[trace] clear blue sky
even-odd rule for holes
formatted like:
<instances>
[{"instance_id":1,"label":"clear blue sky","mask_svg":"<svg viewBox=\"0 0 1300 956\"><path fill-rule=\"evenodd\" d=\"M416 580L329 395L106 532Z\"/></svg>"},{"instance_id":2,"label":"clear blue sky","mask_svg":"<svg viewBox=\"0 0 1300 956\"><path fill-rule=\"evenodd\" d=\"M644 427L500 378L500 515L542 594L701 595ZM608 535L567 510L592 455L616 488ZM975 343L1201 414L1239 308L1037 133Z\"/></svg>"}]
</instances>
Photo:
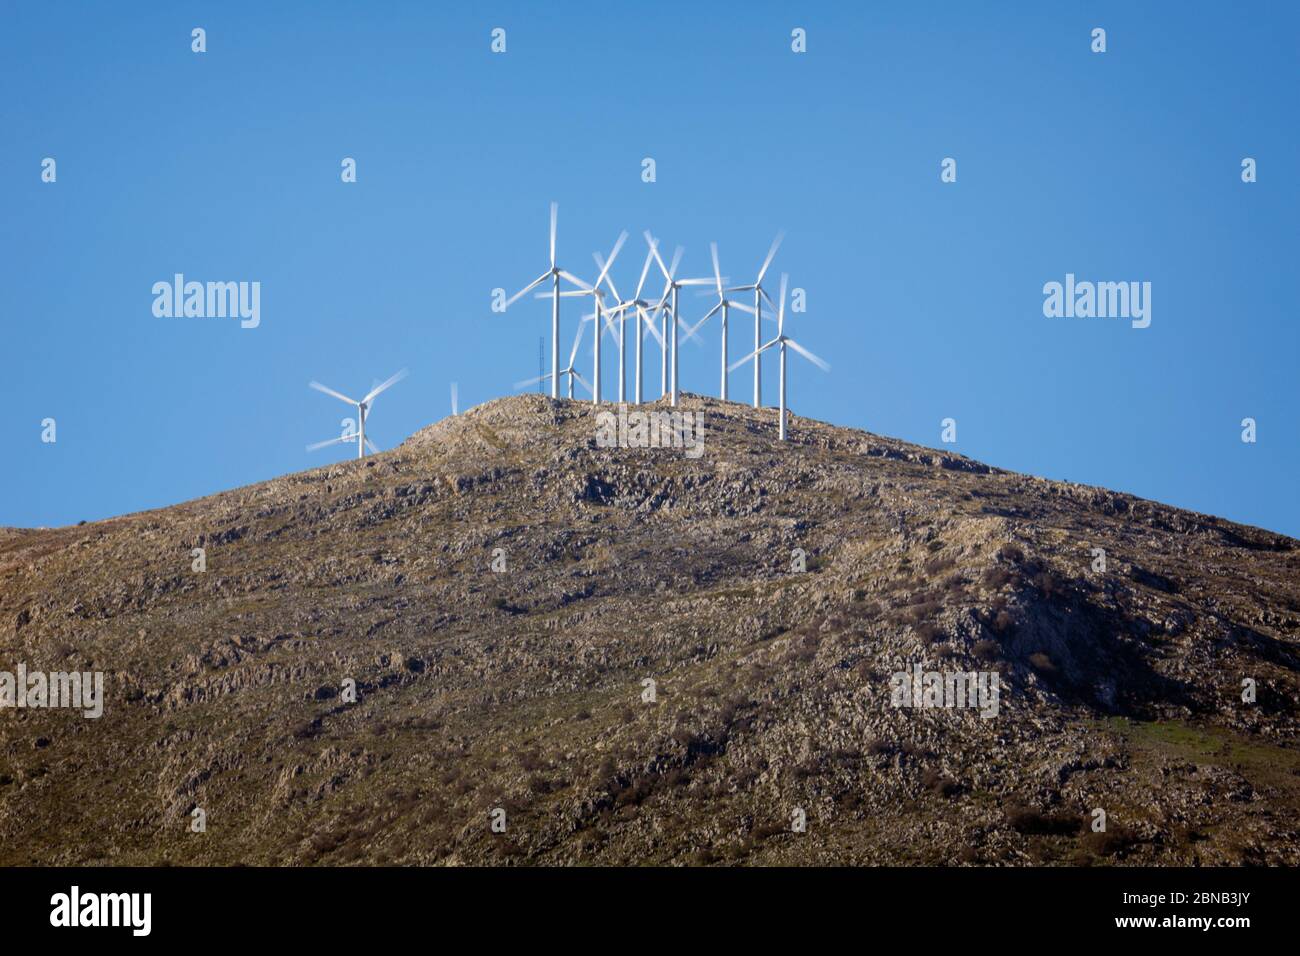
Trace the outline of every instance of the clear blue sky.
<instances>
[{"instance_id":1,"label":"clear blue sky","mask_svg":"<svg viewBox=\"0 0 1300 956\"><path fill-rule=\"evenodd\" d=\"M778 228L788 232L774 269L808 291L808 312L791 317L788 332L834 365L829 376L792 357L789 403L797 413L936 446L944 417L958 420L958 451L1007 469L1095 484L1300 535L1297 276L1299 15L1294 4L784 4L305 4L5 4L0 32L4 372L0 382L0 525L57 525L160 506L345 458L345 448L306 453L304 445L336 434L346 407L306 387L312 377L354 394L407 365L412 375L377 401L368 433L384 449L449 412L449 383L458 381L462 408L512 392L512 382L537 374L539 337L549 337L549 305L528 298L502 317L489 311L492 288L516 289L545 269L548 202L560 202L560 264L591 280L591 253L633 233L614 273L622 289L634 285L643 255L642 228L686 249L683 273L706 274L711 240L735 281L751 277ZM233 319L154 318L151 286L181 271L191 279L260 281L261 327L243 331ZM1043 317L1043 285L1070 272L1082 279L1152 282L1152 323ZM716 392L717 330L683 355L683 387ZM567 301L562 339L566 353L579 306ZM489 52L491 28L507 29L507 54ZM342 157L358 160L358 183L340 182ZM190 52L192 27L207 29L208 53ZM958 160L958 182L940 183L942 158ZM807 29L808 53L790 52L792 28ZM1257 159L1259 182L1241 183L1240 161ZM1089 51L1094 26L1107 29L1107 53ZM57 419L57 444L40 442L43 418ZM1257 419L1258 443L1242 443L1240 421ZM39 180L45 156L57 159L57 183ZM657 183L640 181L644 156L657 160ZM731 387L746 397L749 371L739 370ZM708 303L688 296L689 317Z\"/></svg>"}]
</instances>

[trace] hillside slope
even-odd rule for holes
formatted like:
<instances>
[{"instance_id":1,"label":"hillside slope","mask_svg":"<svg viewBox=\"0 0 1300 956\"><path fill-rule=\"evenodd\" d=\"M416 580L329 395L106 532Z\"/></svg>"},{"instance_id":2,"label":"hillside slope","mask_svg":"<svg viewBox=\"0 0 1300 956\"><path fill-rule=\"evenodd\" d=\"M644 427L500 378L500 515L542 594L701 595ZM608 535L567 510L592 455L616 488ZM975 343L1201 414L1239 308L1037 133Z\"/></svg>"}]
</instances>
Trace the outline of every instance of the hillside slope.
<instances>
[{"instance_id":1,"label":"hillside slope","mask_svg":"<svg viewBox=\"0 0 1300 956\"><path fill-rule=\"evenodd\" d=\"M775 412L686 395L684 407L706 412L705 453L694 461L675 449L599 449L591 406L530 395L494 401L423 430L396 449L163 509L80 526L0 535L0 670L104 671L106 703L98 721L67 710L0 709L0 864L685 863L1300 863L1300 753L1296 704L1300 663L1300 541L1103 490L1005 473L955 455L794 417L789 444L775 442ZM919 663L927 670L997 672L1001 689L998 714L891 706L891 675ZM1088 828L1094 808L1107 811L1106 833ZM190 832L195 807L206 813L206 833ZM1257 701L1242 703L1243 679L1255 680ZM196 547L206 549L206 572L190 569ZM807 832L790 832L797 807L807 816ZM1094 571L1094 548L1106 550L1106 571ZM360 700L340 696L350 678ZM489 828L499 807L506 832Z\"/></svg>"}]
</instances>

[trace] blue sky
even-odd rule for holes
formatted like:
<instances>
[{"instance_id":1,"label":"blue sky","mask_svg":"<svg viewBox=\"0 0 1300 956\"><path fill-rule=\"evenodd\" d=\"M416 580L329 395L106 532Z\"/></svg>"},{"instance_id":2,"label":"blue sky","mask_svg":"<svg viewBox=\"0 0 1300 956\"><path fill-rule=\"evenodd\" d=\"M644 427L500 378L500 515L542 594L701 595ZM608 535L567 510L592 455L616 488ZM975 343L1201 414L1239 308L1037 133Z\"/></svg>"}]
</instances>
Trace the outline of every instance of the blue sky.
<instances>
[{"instance_id":1,"label":"blue sky","mask_svg":"<svg viewBox=\"0 0 1300 956\"><path fill-rule=\"evenodd\" d=\"M797 413L937 447L943 418L957 419L957 451L1008 469L1107 487L1299 535L1300 428L1296 396L1297 106L1300 16L1292 4L538 4L188 3L6 5L0 39L5 372L0 384L0 525L58 525L156 507L345 458L344 448L307 453L304 445L336 434L348 408L306 387L312 377L355 395L405 365L412 374L377 401L367 432L384 449L450 412L449 383L459 382L461 408L512 392L512 382L537 374L539 338L549 338L549 304L526 299L501 316L489 310L494 287L515 291L545 269L548 202L560 202L560 264L591 280L593 252L632 232L614 273L622 290L634 285L644 255L643 228L686 251L683 274L709 272L708 242L719 242L724 273L748 281L779 228L788 233L772 272L807 290L808 312L790 316L788 332L834 365L829 376L792 357L789 402ZM261 326L242 330L234 319L155 318L151 286L179 271L189 279L261 282ZM1153 323L1044 317L1042 286L1069 273L1096 281L1151 281ZM683 388L716 393L717 328L682 355ZM567 301L561 338L566 353L580 305ZM358 183L340 182L342 157L357 159ZM1090 30L1107 29L1107 53L1090 52ZM507 30L507 53L489 52L492 28ZM208 53L190 52L194 26L206 28ZM1241 419L1257 419L1258 442L1241 442ZM939 181L944 157L957 159L957 183ZM748 395L748 368L732 376L733 397ZM1242 183L1240 162L1257 159L1258 183ZM45 156L57 159L57 183L40 182ZM793 28L806 29L808 53L790 51ZM641 182L642 158L656 159L657 183ZM44 418L57 420L57 443L40 441ZM708 301L686 295L686 318L702 314ZM765 401L776 402L773 361Z\"/></svg>"}]
</instances>

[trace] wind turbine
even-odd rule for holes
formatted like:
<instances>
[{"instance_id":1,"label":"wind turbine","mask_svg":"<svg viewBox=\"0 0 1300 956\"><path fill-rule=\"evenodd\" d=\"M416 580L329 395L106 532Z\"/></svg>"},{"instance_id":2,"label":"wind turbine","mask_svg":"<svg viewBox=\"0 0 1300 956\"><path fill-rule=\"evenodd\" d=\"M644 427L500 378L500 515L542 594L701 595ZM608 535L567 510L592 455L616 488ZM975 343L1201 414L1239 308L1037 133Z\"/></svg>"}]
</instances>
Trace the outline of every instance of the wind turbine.
<instances>
[{"instance_id":1,"label":"wind turbine","mask_svg":"<svg viewBox=\"0 0 1300 956\"><path fill-rule=\"evenodd\" d=\"M783 239L784 233L779 231L759 271L754 283L730 288L725 291L732 292L753 291L755 324L754 334L755 350L751 355L754 360L754 384L753 407L759 408L761 404L761 361L759 357L764 348L760 346L761 340L761 323L762 301L765 297L775 309L776 305L771 299L762 286L763 279ZM784 428L784 418L782 418L782 428Z\"/></svg>"},{"instance_id":2,"label":"wind turbine","mask_svg":"<svg viewBox=\"0 0 1300 956\"><path fill-rule=\"evenodd\" d=\"M617 339L619 351L618 374L618 404L624 404L626 396L625 354L626 338L624 303L611 277L607 273L607 266L599 253L593 253L593 258L615 300L615 308L606 311L606 328L613 334L613 321L616 313L618 317Z\"/></svg>"},{"instance_id":3,"label":"wind turbine","mask_svg":"<svg viewBox=\"0 0 1300 956\"><path fill-rule=\"evenodd\" d=\"M783 327L787 280L788 276L782 273L780 285L780 302L778 310L778 333L777 337L762 345L749 356L730 367L735 368L752 358L757 362L761 353L774 346L779 346L779 440L786 441L786 347L790 347L824 371L829 371L831 366L784 334Z\"/></svg>"},{"instance_id":4,"label":"wind turbine","mask_svg":"<svg viewBox=\"0 0 1300 956\"><path fill-rule=\"evenodd\" d=\"M379 449L365 437L365 424L370 406L378 395L399 381L407 375L407 369L402 369L380 385L376 386L360 401L354 400L314 380L309 383L310 387L356 407L358 412L358 429L355 435L347 435L306 446L309 451L333 444L352 441L354 437L357 442L357 458L363 458L367 447L376 454Z\"/></svg>"},{"instance_id":5,"label":"wind turbine","mask_svg":"<svg viewBox=\"0 0 1300 956\"><path fill-rule=\"evenodd\" d=\"M678 354L679 292L682 287L711 284L711 279L679 279L675 277L682 251L679 247L673 258L673 268L669 270L658 253L656 242L647 229L644 235L659 266L665 277L667 284L664 298L671 297L671 344L672 358L670 398L670 405L677 406L679 393L678 382L679 358ZM662 308L664 303L662 298L658 308Z\"/></svg>"},{"instance_id":6,"label":"wind turbine","mask_svg":"<svg viewBox=\"0 0 1300 956\"><path fill-rule=\"evenodd\" d=\"M669 352L667 318L671 296L671 279L666 279L663 293L656 304L650 307L647 313L647 319L661 347L661 397L668 394L668 374ZM685 250L679 246L675 249L669 273L674 276ZM657 252L657 241L649 238L651 256L662 263ZM661 329L654 330L655 317L661 317Z\"/></svg>"},{"instance_id":7,"label":"wind turbine","mask_svg":"<svg viewBox=\"0 0 1300 956\"><path fill-rule=\"evenodd\" d=\"M593 404L599 404L601 397L601 354L600 347L602 338L600 324L603 308L604 292L600 287L605 280L607 274L628 236L627 231L622 231L601 270L594 284L589 286L581 280L574 277L570 278L580 289L558 293L563 297L591 295L595 306L596 329L594 347L594 362L592 390L593 394Z\"/></svg>"},{"instance_id":8,"label":"wind turbine","mask_svg":"<svg viewBox=\"0 0 1300 956\"><path fill-rule=\"evenodd\" d=\"M575 362L579 349L582 335L586 322L594 320L594 315L583 316L578 325L567 367L559 372L560 377L568 376L567 390L569 399L573 399L573 382L576 378L589 392L592 390L590 384L576 371ZM519 389L527 388L551 378L549 373L525 381L516 383L514 388Z\"/></svg>"},{"instance_id":9,"label":"wind turbine","mask_svg":"<svg viewBox=\"0 0 1300 956\"><path fill-rule=\"evenodd\" d=\"M665 343L663 337L655 327L651 316L647 309L651 308L651 303L641 297L642 292L654 254L653 248L647 252L642 272L636 288L636 292L632 300L620 301L609 313L611 317L617 313L620 320L620 343L623 339L623 322L626 311L630 308L635 310L636 320L636 334L635 381L634 400L636 404L641 404L643 399L642 376L643 372L642 349L643 340L647 332L655 336L663 351ZM666 350L664 353L665 385L666 387ZM620 363L620 375L623 367ZM612 280L609 284L613 289Z\"/></svg>"},{"instance_id":10,"label":"wind turbine","mask_svg":"<svg viewBox=\"0 0 1300 956\"><path fill-rule=\"evenodd\" d=\"M718 301L708 313L686 332L683 341L689 341L709 318L720 311L721 315L721 373L720 398L725 401L728 399L728 312L731 307L752 313L754 309L743 303L726 298L723 284L725 279L721 275L716 242L710 244Z\"/></svg>"},{"instance_id":11,"label":"wind turbine","mask_svg":"<svg viewBox=\"0 0 1300 956\"><path fill-rule=\"evenodd\" d=\"M558 267L556 263L556 240L558 205L552 201L550 208L550 268L535 280L506 301L504 308L507 308L521 297L549 278L552 280L551 296L552 302L552 349L551 398L558 398L558 387L559 373L558 362L559 332L560 278L581 286L582 282L570 273Z\"/></svg>"}]
</instances>

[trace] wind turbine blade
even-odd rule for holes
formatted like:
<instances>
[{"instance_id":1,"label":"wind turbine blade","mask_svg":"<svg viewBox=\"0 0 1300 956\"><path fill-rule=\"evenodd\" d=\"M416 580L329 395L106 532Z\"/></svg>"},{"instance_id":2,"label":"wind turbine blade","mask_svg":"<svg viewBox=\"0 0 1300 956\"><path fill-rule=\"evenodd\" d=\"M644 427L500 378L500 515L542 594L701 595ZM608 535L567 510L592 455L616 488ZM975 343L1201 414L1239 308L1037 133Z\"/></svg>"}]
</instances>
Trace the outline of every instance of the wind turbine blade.
<instances>
[{"instance_id":1,"label":"wind turbine blade","mask_svg":"<svg viewBox=\"0 0 1300 956\"><path fill-rule=\"evenodd\" d=\"M575 370L571 370L569 373L587 389L588 393L592 392L591 386L582 375Z\"/></svg>"},{"instance_id":2,"label":"wind turbine blade","mask_svg":"<svg viewBox=\"0 0 1300 956\"><path fill-rule=\"evenodd\" d=\"M535 288L549 276L551 272L547 272L526 286L505 302L504 308L507 308L512 304L528 292Z\"/></svg>"},{"instance_id":3,"label":"wind turbine blade","mask_svg":"<svg viewBox=\"0 0 1300 956\"><path fill-rule=\"evenodd\" d=\"M824 371L829 372L831 368L829 364L800 345L792 339L787 338L783 341L790 347Z\"/></svg>"},{"instance_id":4,"label":"wind turbine blade","mask_svg":"<svg viewBox=\"0 0 1300 956\"><path fill-rule=\"evenodd\" d=\"M550 378L550 373L545 374L526 381L515 383L513 387L517 390L530 387Z\"/></svg>"},{"instance_id":5,"label":"wind turbine blade","mask_svg":"<svg viewBox=\"0 0 1300 956\"><path fill-rule=\"evenodd\" d=\"M646 279L650 265L653 259L653 250L647 254L643 268L643 270L637 285L634 299L641 299L642 288Z\"/></svg>"},{"instance_id":6,"label":"wind turbine blade","mask_svg":"<svg viewBox=\"0 0 1300 956\"><path fill-rule=\"evenodd\" d=\"M557 228L558 206L557 202L552 202L550 206L550 262L553 270L556 262L556 242Z\"/></svg>"},{"instance_id":7,"label":"wind turbine blade","mask_svg":"<svg viewBox=\"0 0 1300 956\"><path fill-rule=\"evenodd\" d=\"M616 344L620 342L620 338L618 332L618 326L612 315L605 313L605 332L614 340Z\"/></svg>"},{"instance_id":8,"label":"wind turbine blade","mask_svg":"<svg viewBox=\"0 0 1300 956\"><path fill-rule=\"evenodd\" d=\"M358 402L314 380L308 383L310 387L336 398L350 405L356 406Z\"/></svg>"},{"instance_id":9,"label":"wind turbine blade","mask_svg":"<svg viewBox=\"0 0 1300 956\"><path fill-rule=\"evenodd\" d=\"M661 348L665 347L664 339L655 325L652 316L644 310L640 310L643 316L643 322L645 330L655 338Z\"/></svg>"},{"instance_id":10,"label":"wind turbine blade","mask_svg":"<svg viewBox=\"0 0 1300 956\"><path fill-rule=\"evenodd\" d=\"M754 284L761 285L763 278L783 240L784 233L779 231L759 271L758 276Z\"/></svg>"},{"instance_id":11,"label":"wind turbine blade","mask_svg":"<svg viewBox=\"0 0 1300 956\"><path fill-rule=\"evenodd\" d=\"M696 333L712 315L719 311L721 307L720 302L711 309L696 323L687 330L681 341L683 342L691 340Z\"/></svg>"},{"instance_id":12,"label":"wind turbine blade","mask_svg":"<svg viewBox=\"0 0 1300 956\"><path fill-rule=\"evenodd\" d=\"M765 345L732 364L728 368L728 372L733 371L748 362L757 358L769 346Z\"/></svg>"},{"instance_id":13,"label":"wind turbine blade","mask_svg":"<svg viewBox=\"0 0 1300 956\"><path fill-rule=\"evenodd\" d=\"M692 278L679 280L675 281L678 286L712 286L715 280L708 278Z\"/></svg>"},{"instance_id":14,"label":"wind turbine blade","mask_svg":"<svg viewBox=\"0 0 1300 956\"><path fill-rule=\"evenodd\" d=\"M643 234L649 246L651 254L668 281L671 281L671 276L658 251L656 241L647 229Z\"/></svg>"},{"instance_id":15,"label":"wind turbine blade","mask_svg":"<svg viewBox=\"0 0 1300 956\"><path fill-rule=\"evenodd\" d=\"M684 253L684 247L678 246L675 250L669 274L670 279L675 275L681 260Z\"/></svg>"},{"instance_id":16,"label":"wind turbine blade","mask_svg":"<svg viewBox=\"0 0 1300 956\"><path fill-rule=\"evenodd\" d=\"M610 265L612 264L612 258L608 263L602 258L598 252L593 252L593 258L600 272L601 277L613 293L616 299L621 300L621 296L618 291L613 281L612 277L606 274ZM597 289L599 286L599 279L597 283Z\"/></svg>"},{"instance_id":17,"label":"wind turbine blade","mask_svg":"<svg viewBox=\"0 0 1300 956\"><path fill-rule=\"evenodd\" d=\"M377 454L380 450L368 437L364 441L365 446L373 453Z\"/></svg>"},{"instance_id":18,"label":"wind turbine blade","mask_svg":"<svg viewBox=\"0 0 1300 956\"><path fill-rule=\"evenodd\" d=\"M751 306L744 303L731 300L726 300L726 305L731 309L735 309L749 314L754 315L756 310Z\"/></svg>"},{"instance_id":19,"label":"wind turbine blade","mask_svg":"<svg viewBox=\"0 0 1300 956\"><path fill-rule=\"evenodd\" d=\"M723 296L723 283L720 270L718 251L716 242L711 242L710 247L716 282L716 286L719 297Z\"/></svg>"},{"instance_id":20,"label":"wind turbine blade","mask_svg":"<svg viewBox=\"0 0 1300 956\"><path fill-rule=\"evenodd\" d=\"M779 305L778 316L778 335L783 334L783 323L788 280L788 274L782 272L780 283Z\"/></svg>"},{"instance_id":21,"label":"wind turbine blade","mask_svg":"<svg viewBox=\"0 0 1300 956\"><path fill-rule=\"evenodd\" d=\"M586 291L591 291L593 287L589 285L584 281L570 273L564 270L558 270L560 276L564 278L571 283Z\"/></svg>"},{"instance_id":22,"label":"wind turbine blade","mask_svg":"<svg viewBox=\"0 0 1300 956\"><path fill-rule=\"evenodd\" d=\"M355 440L356 435L350 435L346 436L341 436L327 440L311 444L305 447L307 451L313 451L327 446L344 442L350 442Z\"/></svg>"},{"instance_id":23,"label":"wind turbine blade","mask_svg":"<svg viewBox=\"0 0 1300 956\"><path fill-rule=\"evenodd\" d=\"M569 361L567 366L571 369L576 358L580 345L583 330L586 319L579 322L574 339Z\"/></svg>"},{"instance_id":24,"label":"wind turbine blade","mask_svg":"<svg viewBox=\"0 0 1300 956\"><path fill-rule=\"evenodd\" d=\"M608 271L617 257L629 234L624 230L620 234L612 250L608 259L602 268L599 276L594 284L597 288L605 278Z\"/></svg>"},{"instance_id":25,"label":"wind turbine blade","mask_svg":"<svg viewBox=\"0 0 1300 956\"><path fill-rule=\"evenodd\" d=\"M362 404L368 404L378 395L407 376L408 372L406 369L402 369L380 385L371 390L362 401Z\"/></svg>"}]
</instances>

